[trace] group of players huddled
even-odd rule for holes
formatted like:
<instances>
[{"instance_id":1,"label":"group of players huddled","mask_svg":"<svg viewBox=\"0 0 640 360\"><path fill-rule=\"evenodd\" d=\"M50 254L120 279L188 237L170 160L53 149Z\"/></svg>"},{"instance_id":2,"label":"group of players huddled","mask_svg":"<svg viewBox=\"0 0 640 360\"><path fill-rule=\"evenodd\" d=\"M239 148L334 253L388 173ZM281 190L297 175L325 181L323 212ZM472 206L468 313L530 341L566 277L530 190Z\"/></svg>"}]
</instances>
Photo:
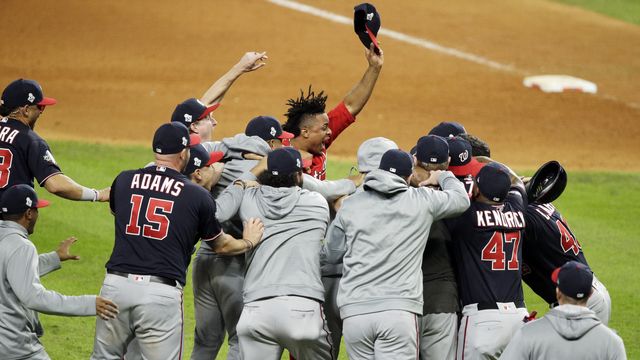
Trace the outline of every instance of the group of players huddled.
<instances>
[{"instance_id":1,"label":"group of players huddled","mask_svg":"<svg viewBox=\"0 0 640 360\"><path fill-rule=\"evenodd\" d=\"M248 122L245 132L216 142L212 136L217 122L212 115L232 83L241 75L264 66L266 53L249 52L198 99L192 98L178 104L169 122L158 127L151 143L155 161L142 168L119 173L111 187L99 191L81 186L62 174L46 142L32 130L44 107L55 104L34 80L16 80L4 90L0 128L0 206L4 218L0 225L0 354L3 359L49 359L38 339L42 332L36 312L64 315L98 315L92 359L181 359L183 350L183 289L194 249L201 240L193 262L193 285L196 326L192 359L214 359L228 336L228 359L280 359L285 348L294 359L336 359L343 338L349 359L541 359L557 358L624 359L623 341L607 327L612 305L607 291L590 270L578 240L552 203L529 202L523 179L506 166L492 160L488 144L468 133L460 123L442 122L418 138L410 152L401 151L394 141L380 136L364 141L358 149L357 173L340 180L326 180L327 148L355 119L370 98L384 61L383 52L371 46L366 52L368 66L362 78L334 109L325 111L327 96L310 88L289 101L284 125L272 116L259 116ZM115 241L100 296L66 296L44 289L38 277L60 267L60 261L75 259L68 251L75 238L64 241L56 252L38 256L27 235L33 233L39 207L48 205L33 192L34 178L51 193L73 200L108 201L115 220ZM539 321L525 307L522 280L550 305L552 309Z\"/></svg>"}]
</instances>

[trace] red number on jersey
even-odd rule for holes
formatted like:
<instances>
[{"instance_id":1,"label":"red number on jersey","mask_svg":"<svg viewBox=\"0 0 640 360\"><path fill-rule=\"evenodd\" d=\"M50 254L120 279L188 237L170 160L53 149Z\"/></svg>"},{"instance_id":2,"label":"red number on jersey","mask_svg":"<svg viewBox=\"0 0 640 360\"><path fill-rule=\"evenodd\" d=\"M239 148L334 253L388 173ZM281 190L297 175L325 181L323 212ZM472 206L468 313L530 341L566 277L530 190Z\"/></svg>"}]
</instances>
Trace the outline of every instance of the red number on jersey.
<instances>
[{"instance_id":1,"label":"red number on jersey","mask_svg":"<svg viewBox=\"0 0 640 360\"><path fill-rule=\"evenodd\" d=\"M141 234L145 237L156 240L164 240L168 233L170 222L166 214L171 214L175 202L151 197L148 202L145 217L148 223L143 225ZM129 235L140 235L139 219L140 211L144 198L142 195L133 194L130 201L132 205L131 213L129 223L126 227L125 232Z\"/></svg>"},{"instance_id":2,"label":"red number on jersey","mask_svg":"<svg viewBox=\"0 0 640 360\"><path fill-rule=\"evenodd\" d=\"M519 270L519 265L518 250L520 242L520 231L506 233L495 231L486 246L482 249L481 260L486 261L491 261L492 270L503 271L505 267L509 270ZM504 244L506 243L513 243L511 258L505 266L505 259Z\"/></svg>"},{"instance_id":3,"label":"red number on jersey","mask_svg":"<svg viewBox=\"0 0 640 360\"><path fill-rule=\"evenodd\" d=\"M12 152L8 149L4 148L0 148L0 188L4 188L8 184L9 180L10 173L10 169L12 165L12 160L13 156Z\"/></svg>"},{"instance_id":4,"label":"red number on jersey","mask_svg":"<svg viewBox=\"0 0 640 360\"><path fill-rule=\"evenodd\" d=\"M556 224L560 233L560 240L561 246L565 254L566 253L573 250L574 255L578 255L580 251L581 247L579 243L563 223L562 221L556 219Z\"/></svg>"}]
</instances>

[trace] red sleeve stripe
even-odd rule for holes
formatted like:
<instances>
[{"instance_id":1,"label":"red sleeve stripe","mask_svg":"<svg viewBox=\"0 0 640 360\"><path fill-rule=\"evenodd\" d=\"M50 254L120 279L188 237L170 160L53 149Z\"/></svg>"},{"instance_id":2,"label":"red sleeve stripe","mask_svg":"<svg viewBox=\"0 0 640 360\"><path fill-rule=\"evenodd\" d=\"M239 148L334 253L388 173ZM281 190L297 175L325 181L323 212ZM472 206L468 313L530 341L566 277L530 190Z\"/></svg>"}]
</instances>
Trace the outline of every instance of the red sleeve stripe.
<instances>
[{"instance_id":1,"label":"red sleeve stripe","mask_svg":"<svg viewBox=\"0 0 640 360\"><path fill-rule=\"evenodd\" d=\"M60 171L58 172L56 172L49 175L44 179L40 182L39 183L40 186L44 186L42 185L51 177L55 175L62 174L64 174Z\"/></svg>"},{"instance_id":2,"label":"red sleeve stripe","mask_svg":"<svg viewBox=\"0 0 640 360\"><path fill-rule=\"evenodd\" d=\"M216 239L223 234L223 233L222 229L218 234L210 238L206 239L202 239L202 241L211 241Z\"/></svg>"}]
</instances>

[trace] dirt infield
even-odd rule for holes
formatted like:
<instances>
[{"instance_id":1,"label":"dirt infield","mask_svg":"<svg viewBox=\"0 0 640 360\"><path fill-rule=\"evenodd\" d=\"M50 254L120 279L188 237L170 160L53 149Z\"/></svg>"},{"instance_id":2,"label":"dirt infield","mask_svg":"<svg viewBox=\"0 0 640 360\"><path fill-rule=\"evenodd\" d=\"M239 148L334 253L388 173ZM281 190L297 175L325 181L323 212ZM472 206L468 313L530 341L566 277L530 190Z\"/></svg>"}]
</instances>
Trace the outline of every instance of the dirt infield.
<instances>
[{"instance_id":1,"label":"dirt infield","mask_svg":"<svg viewBox=\"0 0 640 360\"><path fill-rule=\"evenodd\" d=\"M387 136L406 148L439 120L462 121L469 131L490 142L495 157L517 167L533 168L545 160L558 159L570 169L640 170L640 27L567 6L536 0L451 1L374 1L381 14L384 27L513 66L514 71L502 71L381 37L387 60L373 96L356 123L333 146L329 154L352 157L359 143L370 136ZM188 3L167 1L97 1L63 0L52 2L5 0L2 4L0 78L2 86L19 77L39 79L47 95L57 98L60 104L47 110L36 129L47 138L67 138L113 142L148 142L157 125L168 120L175 104L190 96L199 97L212 82L238 60L246 50L268 50L269 65L238 80L216 113L218 138L242 131L247 120L259 114L271 114L283 118L285 100L309 85L328 91L330 104L335 104L359 80L366 66L364 51L350 27L287 9L265 1L192 1ZM521 86L525 74L572 74L598 83L600 93L596 96L577 93L550 95ZM353 2L325 0L307 3L351 18Z\"/></svg>"}]
</instances>

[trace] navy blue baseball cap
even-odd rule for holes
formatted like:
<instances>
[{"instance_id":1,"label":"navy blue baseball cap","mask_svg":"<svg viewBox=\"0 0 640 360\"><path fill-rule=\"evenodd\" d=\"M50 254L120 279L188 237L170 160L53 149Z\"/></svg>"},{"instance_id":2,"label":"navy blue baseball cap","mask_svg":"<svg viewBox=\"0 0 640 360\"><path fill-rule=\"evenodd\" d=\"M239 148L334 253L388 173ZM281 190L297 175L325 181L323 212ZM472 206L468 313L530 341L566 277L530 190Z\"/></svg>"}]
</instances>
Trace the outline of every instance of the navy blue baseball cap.
<instances>
[{"instance_id":1,"label":"navy blue baseball cap","mask_svg":"<svg viewBox=\"0 0 640 360\"><path fill-rule=\"evenodd\" d=\"M398 149L392 149L385 152L382 157L380 161L379 169L387 171L397 175L406 177L412 174L413 168L413 161L412 156L408 153Z\"/></svg>"},{"instance_id":2,"label":"navy blue baseball cap","mask_svg":"<svg viewBox=\"0 0 640 360\"><path fill-rule=\"evenodd\" d=\"M293 134L289 132L283 131L282 127L278 120L270 116L258 116L249 121L245 130L245 134L248 136L257 136L266 141L274 139L288 139L295 138Z\"/></svg>"},{"instance_id":3,"label":"navy blue baseball cap","mask_svg":"<svg viewBox=\"0 0 640 360\"><path fill-rule=\"evenodd\" d=\"M186 176L192 174L195 170L209 166L219 161L224 157L224 153L219 151L208 152L203 145L199 144L192 144L190 148L190 157L186 167L183 172Z\"/></svg>"},{"instance_id":4,"label":"navy blue baseball cap","mask_svg":"<svg viewBox=\"0 0 640 360\"><path fill-rule=\"evenodd\" d=\"M272 151L268 154L267 161L267 171L274 175L288 175L303 170L303 164L300 152L292 147L284 147Z\"/></svg>"},{"instance_id":5,"label":"navy blue baseball cap","mask_svg":"<svg viewBox=\"0 0 640 360\"><path fill-rule=\"evenodd\" d=\"M562 293L575 299L584 299L589 297L592 291L593 274L589 267L577 261L569 261L562 266L554 270L551 277L553 282L554 282Z\"/></svg>"},{"instance_id":6,"label":"navy blue baseball cap","mask_svg":"<svg viewBox=\"0 0 640 360\"><path fill-rule=\"evenodd\" d=\"M173 122L179 122L189 127L193 123L204 118L210 113L219 107L221 105L219 103L208 107L199 100L194 98L190 98L181 103L177 105L172 115L171 120Z\"/></svg>"},{"instance_id":7,"label":"navy blue baseball cap","mask_svg":"<svg viewBox=\"0 0 640 360\"><path fill-rule=\"evenodd\" d=\"M455 136L466 133L466 131L463 125L459 123L455 122L441 122L429 131L429 135L435 135L440 136L446 138L451 136Z\"/></svg>"},{"instance_id":8,"label":"navy blue baseball cap","mask_svg":"<svg viewBox=\"0 0 640 360\"><path fill-rule=\"evenodd\" d=\"M376 53L379 54L379 45L376 37L381 26L380 16L374 5L367 3L363 3L354 7L354 30L365 47L369 49L371 43L374 44Z\"/></svg>"},{"instance_id":9,"label":"navy blue baseball cap","mask_svg":"<svg viewBox=\"0 0 640 360\"><path fill-rule=\"evenodd\" d=\"M451 159L448 170L457 176L464 176L471 175L476 176L484 164L479 162L473 157L471 144L465 139L455 136L457 137L447 137L446 140L449 146L449 155Z\"/></svg>"},{"instance_id":10,"label":"navy blue baseball cap","mask_svg":"<svg viewBox=\"0 0 640 360\"><path fill-rule=\"evenodd\" d=\"M432 135L428 135L420 138L417 143L414 154L417 160L423 163L438 164L445 163L449 157L449 146L446 140L440 136Z\"/></svg>"},{"instance_id":11,"label":"navy blue baseball cap","mask_svg":"<svg viewBox=\"0 0 640 360\"><path fill-rule=\"evenodd\" d=\"M176 122L162 124L157 130L154 135L152 146L154 152L158 154L175 154L190 146L190 138L189 131L184 124Z\"/></svg>"},{"instance_id":12,"label":"navy blue baseball cap","mask_svg":"<svg viewBox=\"0 0 640 360\"><path fill-rule=\"evenodd\" d=\"M511 179L506 169L500 163L490 163L483 166L475 177L479 191L489 200L500 203L505 200L511 186Z\"/></svg>"},{"instance_id":13,"label":"navy blue baseball cap","mask_svg":"<svg viewBox=\"0 0 640 360\"><path fill-rule=\"evenodd\" d=\"M19 79L10 83L4 90L1 97L2 103L7 109L12 110L19 107L27 105L37 105L44 106L53 105L57 103L56 99L44 97L41 86L34 80L23 79Z\"/></svg>"},{"instance_id":14,"label":"navy blue baseball cap","mask_svg":"<svg viewBox=\"0 0 640 360\"><path fill-rule=\"evenodd\" d=\"M0 209L3 214L20 214L31 208L40 208L48 206L50 202L46 200L39 200L33 188L25 184L18 184L10 187L4 192L0 201Z\"/></svg>"}]
</instances>

